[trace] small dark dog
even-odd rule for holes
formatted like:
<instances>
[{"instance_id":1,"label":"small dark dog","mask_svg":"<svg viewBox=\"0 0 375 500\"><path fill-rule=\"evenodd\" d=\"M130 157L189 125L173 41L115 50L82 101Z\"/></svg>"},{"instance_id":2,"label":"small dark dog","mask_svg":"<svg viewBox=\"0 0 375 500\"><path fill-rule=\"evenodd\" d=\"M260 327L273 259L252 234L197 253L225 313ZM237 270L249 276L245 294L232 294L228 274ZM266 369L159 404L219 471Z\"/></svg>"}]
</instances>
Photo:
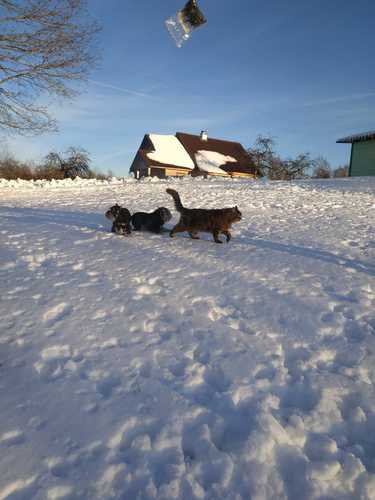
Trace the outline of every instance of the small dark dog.
<instances>
[{"instance_id":1,"label":"small dark dog","mask_svg":"<svg viewBox=\"0 0 375 500\"><path fill-rule=\"evenodd\" d=\"M117 234L123 235L127 235L131 234L131 227L130 225L131 215L128 209L120 206L117 204L108 209L105 213L105 217L113 222L111 231Z\"/></svg>"},{"instance_id":2,"label":"small dark dog","mask_svg":"<svg viewBox=\"0 0 375 500\"><path fill-rule=\"evenodd\" d=\"M145 230L150 231L155 233L159 233L163 225L167 222L172 218L172 214L166 207L160 207L151 213L139 212L135 213L131 218L131 220L134 230Z\"/></svg>"}]
</instances>

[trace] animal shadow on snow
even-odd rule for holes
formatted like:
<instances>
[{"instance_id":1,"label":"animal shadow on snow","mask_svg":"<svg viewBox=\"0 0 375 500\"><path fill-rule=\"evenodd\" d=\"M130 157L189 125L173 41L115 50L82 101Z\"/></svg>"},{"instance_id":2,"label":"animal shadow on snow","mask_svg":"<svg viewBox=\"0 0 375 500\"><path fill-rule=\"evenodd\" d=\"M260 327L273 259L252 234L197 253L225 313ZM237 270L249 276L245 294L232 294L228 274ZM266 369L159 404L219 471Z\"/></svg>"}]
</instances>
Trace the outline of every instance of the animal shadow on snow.
<instances>
[{"instance_id":1,"label":"animal shadow on snow","mask_svg":"<svg viewBox=\"0 0 375 500\"><path fill-rule=\"evenodd\" d=\"M105 218L104 213L67 211L42 209L28 208L0 207L0 216L4 219L14 222L16 228L18 220L20 224L41 225L59 225L59 226L93 230L108 233L111 229L110 224ZM159 234L170 239L169 234L170 228L162 227Z\"/></svg>"},{"instance_id":2,"label":"animal shadow on snow","mask_svg":"<svg viewBox=\"0 0 375 500\"><path fill-rule=\"evenodd\" d=\"M369 262L365 262L355 259L348 258L323 250L288 244L261 239L253 238L246 241L253 246L263 249L286 253L296 256L317 260L342 267L352 269L358 272L362 272L371 276L375 276L375 265Z\"/></svg>"},{"instance_id":3,"label":"animal shadow on snow","mask_svg":"<svg viewBox=\"0 0 375 500\"><path fill-rule=\"evenodd\" d=\"M244 238L239 240L234 236L230 243L233 250L248 247L270 250L276 252L288 253L290 255L303 257L309 259L313 259L334 265L364 273L375 277L375 265L369 262L361 261L357 259L352 259L323 250L272 241L259 238ZM208 234L204 234L200 241L206 244L213 242ZM192 241L188 234L176 235L176 240L181 238ZM200 243L199 241L193 241L194 246Z\"/></svg>"},{"instance_id":4,"label":"animal shadow on snow","mask_svg":"<svg viewBox=\"0 0 375 500\"><path fill-rule=\"evenodd\" d=\"M17 227L18 223L22 224L39 225L57 225L67 227L72 227L96 230L100 232L108 232L107 225L104 217L104 213L90 213L71 211L52 210L28 208L1 207L0 214L3 219L7 219L14 222L15 227Z\"/></svg>"}]
</instances>

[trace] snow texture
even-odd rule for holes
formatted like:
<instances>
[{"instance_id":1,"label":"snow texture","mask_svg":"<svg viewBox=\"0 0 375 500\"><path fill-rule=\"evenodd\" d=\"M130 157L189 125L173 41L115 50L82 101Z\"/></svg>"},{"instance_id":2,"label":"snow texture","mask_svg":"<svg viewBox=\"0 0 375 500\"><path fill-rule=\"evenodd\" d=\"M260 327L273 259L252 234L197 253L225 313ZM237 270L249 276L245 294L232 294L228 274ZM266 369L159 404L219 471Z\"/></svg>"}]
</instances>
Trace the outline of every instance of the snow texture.
<instances>
[{"instance_id":1,"label":"snow texture","mask_svg":"<svg viewBox=\"0 0 375 500\"><path fill-rule=\"evenodd\" d=\"M164 135L150 134L149 136L154 147L155 151L146 154L152 160L170 165L186 168L192 170L195 166L193 162L184 147L176 137L172 135Z\"/></svg>"},{"instance_id":2,"label":"snow texture","mask_svg":"<svg viewBox=\"0 0 375 500\"><path fill-rule=\"evenodd\" d=\"M230 156L226 156L214 151L201 150L196 153L195 157L199 170L208 173L217 174L221 174L228 175L223 169L219 168L229 162L237 162L237 160Z\"/></svg>"},{"instance_id":3,"label":"snow texture","mask_svg":"<svg viewBox=\"0 0 375 500\"><path fill-rule=\"evenodd\" d=\"M0 500L28 500L59 499L102 500L111 499L340 500L375 499L375 178L268 183L214 178L178 180L117 181L2 182L0 189ZM113 234L103 212L116 201L134 211L166 206L173 210L172 226L178 219L166 187L177 189L185 206L210 208L238 205L243 215L229 244L217 245L207 233L199 242L182 233L171 240L167 232L157 235L139 231L126 238Z\"/></svg>"}]
</instances>

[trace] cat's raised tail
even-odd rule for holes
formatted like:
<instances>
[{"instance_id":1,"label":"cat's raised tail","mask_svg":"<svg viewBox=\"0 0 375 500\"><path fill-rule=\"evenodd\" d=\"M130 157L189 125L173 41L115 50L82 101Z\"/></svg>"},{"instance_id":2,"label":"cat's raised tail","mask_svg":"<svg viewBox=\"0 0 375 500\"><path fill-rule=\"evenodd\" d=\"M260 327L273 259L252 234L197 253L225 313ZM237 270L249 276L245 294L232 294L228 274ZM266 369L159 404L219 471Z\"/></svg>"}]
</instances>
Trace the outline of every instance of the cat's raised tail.
<instances>
[{"instance_id":1,"label":"cat's raised tail","mask_svg":"<svg viewBox=\"0 0 375 500\"><path fill-rule=\"evenodd\" d=\"M168 188L167 190L166 188L166 192L172 196L175 204L176 210L181 213L184 208L181 202L180 196L179 196L178 192L172 189Z\"/></svg>"}]
</instances>

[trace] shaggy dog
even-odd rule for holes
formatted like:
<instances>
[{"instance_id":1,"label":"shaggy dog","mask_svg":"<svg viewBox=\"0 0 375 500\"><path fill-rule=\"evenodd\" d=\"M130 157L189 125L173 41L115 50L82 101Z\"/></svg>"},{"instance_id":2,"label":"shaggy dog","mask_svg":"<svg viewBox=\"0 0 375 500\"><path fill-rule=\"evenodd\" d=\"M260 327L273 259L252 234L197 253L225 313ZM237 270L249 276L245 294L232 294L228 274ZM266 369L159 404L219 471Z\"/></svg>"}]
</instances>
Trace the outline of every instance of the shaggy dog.
<instances>
[{"instance_id":1,"label":"shaggy dog","mask_svg":"<svg viewBox=\"0 0 375 500\"><path fill-rule=\"evenodd\" d=\"M131 215L128 209L120 206L117 204L108 209L105 213L105 217L113 222L111 231L117 234L124 235L129 235L131 232L130 219L131 221Z\"/></svg>"},{"instance_id":2,"label":"shaggy dog","mask_svg":"<svg viewBox=\"0 0 375 500\"><path fill-rule=\"evenodd\" d=\"M231 234L229 230L232 224L241 220L242 215L237 206L229 208L215 209L188 209L183 206L179 194L174 189L167 189L166 192L171 195L174 201L176 209L180 214L180 219L176 226L170 232L170 236L173 237L175 233L187 231L192 239L199 239L198 232L200 231L212 233L215 243L223 243L218 237L221 232L226 236L226 241L229 242L231 238Z\"/></svg>"},{"instance_id":3,"label":"shaggy dog","mask_svg":"<svg viewBox=\"0 0 375 500\"><path fill-rule=\"evenodd\" d=\"M159 233L163 225L167 222L172 218L172 214L166 207L160 207L151 213L139 212L135 213L131 218L131 220L134 230L142 230L142 229L156 233Z\"/></svg>"}]
</instances>

